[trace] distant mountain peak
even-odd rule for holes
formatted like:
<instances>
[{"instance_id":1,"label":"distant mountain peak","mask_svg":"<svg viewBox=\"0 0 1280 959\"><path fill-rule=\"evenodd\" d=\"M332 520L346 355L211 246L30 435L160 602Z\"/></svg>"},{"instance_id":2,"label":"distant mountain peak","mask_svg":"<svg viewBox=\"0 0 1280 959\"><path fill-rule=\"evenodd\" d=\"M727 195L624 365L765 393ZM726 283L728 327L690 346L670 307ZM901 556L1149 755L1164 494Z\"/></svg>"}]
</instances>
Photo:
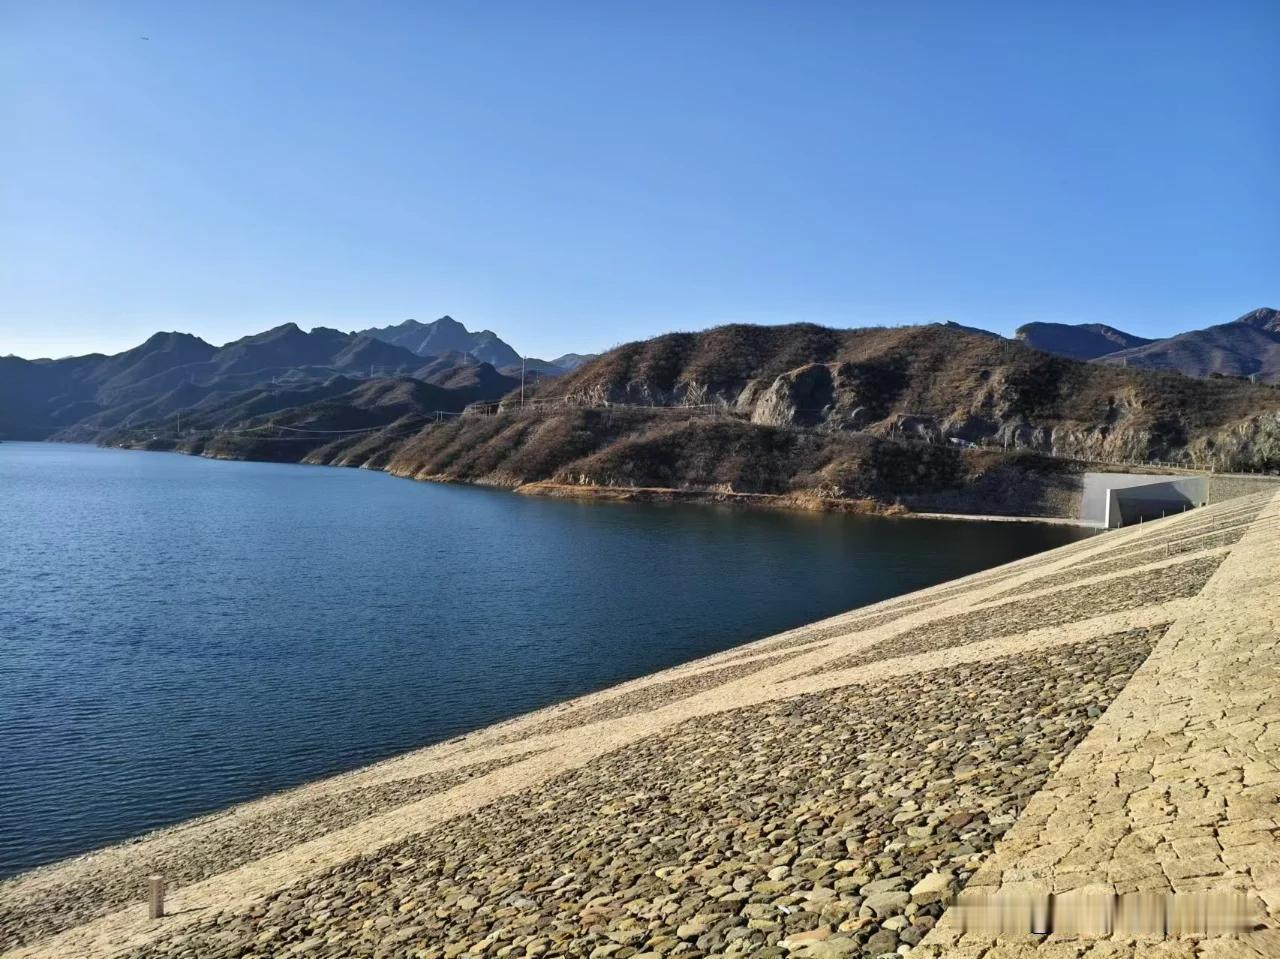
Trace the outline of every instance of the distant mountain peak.
<instances>
[{"instance_id":1,"label":"distant mountain peak","mask_svg":"<svg viewBox=\"0 0 1280 959\"><path fill-rule=\"evenodd\" d=\"M1262 307L1249 312L1238 318L1234 322L1270 332L1280 332L1280 311L1272 308Z\"/></svg>"},{"instance_id":2,"label":"distant mountain peak","mask_svg":"<svg viewBox=\"0 0 1280 959\"><path fill-rule=\"evenodd\" d=\"M1280 382L1280 312L1270 308L1258 308L1232 321L1181 333L1134 348L1115 352L1099 359L1106 363L1122 363L1127 366L1180 372L1185 375L1199 377L1213 376L1246 377L1261 382Z\"/></svg>"},{"instance_id":3,"label":"distant mountain peak","mask_svg":"<svg viewBox=\"0 0 1280 959\"><path fill-rule=\"evenodd\" d=\"M354 334L319 325L307 332L291 321L216 347L193 335L174 331L155 332L143 343L114 356L95 355L34 362L0 358L0 437L43 438L58 430L76 430L80 438L91 438L106 429L131 428L143 422L157 422L179 408L221 410L208 423L248 415L252 404L290 401L297 389L318 390L316 400L343 392L364 378L376 380L410 376L421 368L419 379L440 380L442 389L461 391L455 395L436 395L434 409L459 409L469 401L497 399L520 382L501 375L485 362L491 354L518 358L513 350L489 331L474 335L450 318L430 325L407 320L397 332L420 344L434 334L436 338L461 337L463 349L425 365L421 355L371 331Z\"/></svg>"},{"instance_id":4,"label":"distant mountain peak","mask_svg":"<svg viewBox=\"0 0 1280 959\"><path fill-rule=\"evenodd\" d=\"M1004 339L999 334L980 328L965 325L949 320L941 324L946 328L995 339Z\"/></svg>"},{"instance_id":5,"label":"distant mountain peak","mask_svg":"<svg viewBox=\"0 0 1280 959\"><path fill-rule=\"evenodd\" d=\"M195 335L178 331L160 331L153 334L142 344L134 349L152 349L178 345L193 345L210 346L204 340Z\"/></svg>"},{"instance_id":6,"label":"distant mountain peak","mask_svg":"<svg viewBox=\"0 0 1280 959\"><path fill-rule=\"evenodd\" d=\"M145 340L143 345L154 342L160 342L178 337L191 336L191 334L187 334L176 331L157 331L150 336Z\"/></svg>"},{"instance_id":7,"label":"distant mountain peak","mask_svg":"<svg viewBox=\"0 0 1280 959\"><path fill-rule=\"evenodd\" d=\"M1029 323L1018 329L1016 336L1034 348L1061 355L1135 367L1173 371L1196 377L1217 376L1251 377L1263 382L1280 382L1280 311L1266 306L1248 312L1234 320L1155 339L1136 337L1104 324Z\"/></svg>"},{"instance_id":8,"label":"distant mountain peak","mask_svg":"<svg viewBox=\"0 0 1280 959\"><path fill-rule=\"evenodd\" d=\"M551 360L550 363L555 366L567 371L571 371L592 360L596 359L600 354L590 354L566 353Z\"/></svg>"},{"instance_id":9,"label":"distant mountain peak","mask_svg":"<svg viewBox=\"0 0 1280 959\"><path fill-rule=\"evenodd\" d=\"M294 322L287 322L255 334L250 334L226 344L224 348L244 344L254 344L268 342L286 337L298 335L305 335L299 326Z\"/></svg>"},{"instance_id":10,"label":"distant mountain peak","mask_svg":"<svg viewBox=\"0 0 1280 959\"><path fill-rule=\"evenodd\" d=\"M366 329L358 332L409 350L422 358L439 358L462 353L479 362L488 363L501 372L519 371L523 360L527 372L536 371L548 376L557 376L573 370L597 355L569 353L551 362L521 355L490 328L472 331L448 313L429 323L408 319L397 324Z\"/></svg>"},{"instance_id":11,"label":"distant mountain peak","mask_svg":"<svg viewBox=\"0 0 1280 959\"><path fill-rule=\"evenodd\" d=\"M1015 337L1031 348L1077 359L1089 360L1096 359L1118 351L1144 346L1153 341L1102 323L1071 324L1052 322L1030 322L1015 330Z\"/></svg>"},{"instance_id":12,"label":"distant mountain peak","mask_svg":"<svg viewBox=\"0 0 1280 959\"><path fill-rule=\"evenodd\" d=\"M521 356L491 330L473 331L447 314L430 323L421 323L415 320L407 320L397 325L360 331L394 345L401 346L422 357L440 356L452 352L465 353L497 367L518 363Z\"/></svg>"}]
</instances>

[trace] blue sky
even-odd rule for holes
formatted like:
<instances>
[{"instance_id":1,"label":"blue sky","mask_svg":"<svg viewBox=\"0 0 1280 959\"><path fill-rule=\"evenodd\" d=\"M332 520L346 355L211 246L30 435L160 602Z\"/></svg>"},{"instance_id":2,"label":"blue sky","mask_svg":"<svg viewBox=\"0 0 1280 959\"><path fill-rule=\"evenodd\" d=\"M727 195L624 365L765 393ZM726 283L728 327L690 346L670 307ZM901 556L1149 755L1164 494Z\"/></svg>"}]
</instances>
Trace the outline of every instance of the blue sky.
<instances>
[{"instance_id":1,"label":"blue sky","mask_svg":"<svg viewBox=\"0 0 1280 959\"><path fill-rule=\"evenodd\" d=\"M1272 68L1280 11L1277 2L907 3L616 0L585 2L138 2L0 1L0 354L51 355L126 349L157 329L185 329L218 343L283 322L351 329L449 313L472 328L489 327L532 356L601 349L638 337L729 322L811 321L843 326L952 320L1008 332L1024 321L1108 322L1151 337L1229 319L1260 305L1280 306L1280 89Z\"/></svg>"}]
</instances>

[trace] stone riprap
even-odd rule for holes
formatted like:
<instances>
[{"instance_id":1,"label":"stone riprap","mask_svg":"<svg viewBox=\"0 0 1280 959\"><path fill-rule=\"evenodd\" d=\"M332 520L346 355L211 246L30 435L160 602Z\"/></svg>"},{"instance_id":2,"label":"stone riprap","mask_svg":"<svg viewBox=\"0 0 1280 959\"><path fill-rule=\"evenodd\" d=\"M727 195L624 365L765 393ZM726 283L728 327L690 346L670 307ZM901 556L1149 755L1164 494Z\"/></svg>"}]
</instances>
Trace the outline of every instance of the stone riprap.
<instances>
[{"instance_id":1,"label":"stone riprap","mask_svg":"<svg viewBox=\"0 0 1280 959\"><path fill-rule=\"evenodd\" d=\"M876 661L913 655L1074 622L1083 618L1147 606L1198 593L1223 558L1224 553L1038 596L1033 601L1007 601L932 621L823 665L818 671L842 670ZM1017 590L1025 594L1043 587L1063 585L1057 575L1031 579ZM992 599L1003 599L1010 594L1002 592ZM1084 573L1069 583L1088 575Z\"/></svg>"},{"instance_id":2,"label":"stone riprap","mask_svg":"<svg viewBox=\"0 0 1280 959\"><path fill-rule=\"evenodd\" d=\"M441 791L515 761L513 756L446 771L365 784L353 783L338 791L317 792L305 789L281 797L285 803L248 803L239 813L208 816L179 826L157 830L132 841L125 856L103 859L87 857L88 866L66 876L66 881L30 884L15 896L6 896L0 914L0 941L9 944L53 934L135 901L150 875L160 874L176 889L255 860L433 792Z\"/></svg>"},{"instance_id":3,"label":"stone riprap","mask_svg":"<svg viewBox=\"0 0 1280 959\"><path fill-rule=\"evenodd\" d=\"M1243 525L1234 531L1211 533L1170 542L1151 548L1134 550L1112 558L1104 559L1063 570L1051 578L1045 578L1039 581L1038 588L1070 582L1082 576L1095 576L1106 573L1122 572L1137 566L1150 564L1195 552L1235 545L1243 535L1247 527Z\"/></svg>"},{"instance_id":4,"label":"stone riprap","mask_svg":"<svg viewBox=\"0 0 1280 959\"><path fill-rule=\"evenodd\" d=\"M544 735L596 722L623 717L637 712L653 710L659 706L691 696L710 688L739 679L778 664L784 658L776 655L756 659L738 664L693 674L679 680L644 686L616 696L590 702L565 710L558 715L528 729L495 739L490 744L520 741L531 735Z\"/></svg>"},{"instance_id":5,"label":"stone riprap","mask_svg":"<svg viewBox=\"0 0 1280 959\"><path fill-rule=\"evenodd\" d=\"M1270 931L1280 913L1280 623L1280 498L1270 492L1126 529L805 627L373 766L0 883L0 948L23 957L580 956L596 959L671 956L941 956L1280 955ZM1138 942L1120 939L988 939L962 933L949 905L958 891L1195 891L1225 884L1257 897L1262 928L1241 938ZM147 919L143 878L156 868L176 883L165 919Z\"/></svg>"},{"instance_id":6,"label":"stone riprap","mask_svg":"<svg viewBox=\"0 0 1280 959\"><path fill-rule=\"evenodd\" d=\"M693 719L551 780L532 795L516 795L371 856L359 858L270 898L257 918L231 912L206 918L177 948L167 941L143 948L135 956L240 956L259 943L282 949L317 939L316 955L378 953L380 946L421 948L431 955L450 955L483 939L489 953L543 951L553 955L614 955L629 948L703 956L727 950L786 954L779 942L834 929L864 952L886 952L920 940L945 909L940 898L912 902L910 890L940 868L962 885L1033 794L1143 661L1161 630L1156 627L1019 658L1015 666L994 660L823 692ZM927 718L917 711L921 683L936 693ZM406 903L440 903L445 909L402 909Z\"/></svg>"}]
</instances>

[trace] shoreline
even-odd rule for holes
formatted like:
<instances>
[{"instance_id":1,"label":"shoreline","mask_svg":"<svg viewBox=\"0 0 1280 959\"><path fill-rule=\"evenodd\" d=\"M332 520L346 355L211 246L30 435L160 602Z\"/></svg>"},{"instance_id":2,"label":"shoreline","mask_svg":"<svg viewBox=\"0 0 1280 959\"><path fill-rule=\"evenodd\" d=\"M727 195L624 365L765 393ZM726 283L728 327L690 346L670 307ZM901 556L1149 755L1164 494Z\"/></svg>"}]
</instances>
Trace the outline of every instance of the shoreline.
<instances>
[{"instance_id":1,"label":"shoreline","mask_svg":"<svg viewBox=\"0 0 1280 959\"><path fill-rule=\"evenodd\" d=\"M1060 551L1082 550L1101 541L1089 537L911 591L900 593L688 660L499 720L433 743L428 743L342 771L307 780L156 827L134 835L0 877L0 895L6 886L30 880L39 881L47 874L126 851L141 843L165 839L219 820L351 784L394 776L408 763L426 759L450 762L481 748L502 747L504 752L520 758L530 754L523 744L524 731L560 717L680 677L712 672L731 662L766 662L777 652L814 633L865 620L872 624L888 613L926 603L934 596L942 603L956 591L971 585L979 590L984 582L999 580L1012 571L1031 566ZM165 452L231 462L262 462L213 457L176 450L137 450L127 447L107 447L130 452ZM284 463L276 465L321 466L326 464ZM456 481L426 479L419 481L452 484Z\"/></svg>"},{"instance_id":2,"label":"shoreline","mask_svg":"<svg viewBox=\"0 0 1280 959\"><path fill-rule=\"evenodd\" d=\"M811 494L769 494L708 490L693 490L656 487L627 487L563 484L546 481L536 481L515 487L512 491L518 494L593 501L632 502L677 502L862 515L907 519L1026 523L1069 526L1095 530L1101 528L1090 522L1071 518L1027 515L947 513L914 511L902 506L888 505L869 499L838 499Z\"/></svg>"},{"instance_id":3,"label":"shoreline","mask_svg":"<svg viewBox=\"0 0 1280 959\"><path fill-rule=\"evenodd\" d=\"M0 945L24 956L94 956L145 947L148 957L214 953L233 941L283 952L326 940L358 950L367 942L439 944L468 942L472 922L520 948L550 933L559 947L630 935L692 940L742 927L712 922L725 908L773 918L750 932L799 957L806 932L818 928L855 954L910 928L934 946L947 932L942 912L915 890L951 877L949 888L987 885L992 869L1055 861L1034 855L1042 809L1061 809L1065 794L1084 811L1083 832L1100 786L1091 779L1095 748L1129 749L1136 740L1117 731L1168 719L1143 684L1178 667L1171 687L1218 710L1218 674L1238 676L1241 649L1266 659L1273 647L1249 640L1237 619L1264 611L1275 572L1257 561L1273 548L1280 496L1265 494L1087 539L866 606L529 713L439 743L23 873L0 884L17 939ZM863 816L898 839L873 859L805 847L804 877L777 864L768 834L732 825L797 814L840 835L867 837ZM619 841L633 819L639 836L685 834L691 807L718 817L725 788L741 790L723 801L736 869L752 870L740 894L719 878L715 827L688 842L714 859L691 870L649 842ZM644 898L677 893L681 912L636 918L603 897L578 920L557 905L576 902L579 882ZM561 829L574 847L597 830L611 857L565 860L533 846ZM1006 728L1025 752L974 769L960 761L973 749L987 750L986 730ZM145 876L153 871L171 876L172 913L159 923L145 919ZM535 915L543 899L567 924L551 929L510 927L506 915ZM956 726L972 715L978 695L1008 718ZM956 735L976 736L969 747L930 752L927 742ZM318 897L358 897L336 913L311 902ZM456 856L479 872L436 876ZM1203 678L1203 657L1210 650L1222 661L1212 679ZM510 869L528 891L508 903ZM874 920L857 909L881 895ZM1102 872L1111 845L1094 842ZM1036 731L1011 727L1035 715ZM939 765L931 780L917 766ZM882 926L887 910L904 918ZM837 788L846 775L861 787ZM931 690L922 712L921 681ZM728 943L708 938L711 953ZM377 894L356 894L371 881Z\"/></svg>"},{"instance_id":4,"label":"shoreline","mask_svg":"<svg viewBox=\"0 0 1280 959\"><path fill-rule=\"evenodd\" d=\"M201 482L200 477L208 477L207 483L225 482L235 486L245 478L260 475L269 476L276 472L269 467L265 470L248 465L242 470L230 470L225 473L212 473L216 466L203 466L198 462L187 461L186 467L174 461L169 461L171 465L166 467L162 461L151 461L153 466L147 467L145 460L130 466L127 458L116 459L109 456L114 450L138 452L126 447L101 447L90 444L83 444L83 454L76 452L76 444L55 444L25 447L30 452L20 455L37 457L42 449L46 450L45 465L51 460L61 463L66 456L74 457L71 462L81 462L81 456L100 452L108 454L102 458L108 463L115 462L114 470L131 477L140 469L147 470L158 469L161 475L169 478L169 482L184 483L183 477L194 476L197 482ZM788 514L740 514L721 513L724 522L729 523L731 528L736 528L739 523L745 522L755 515L758 520L751 520L749 527L771 515L779 518L770 522L770 527L777 522L782 522L784 529L798 529L800 538L823 537L827 531L849 529L859 530L865 527L875 529L875 536L892 538L900 537L909 539L916 535L926 535L900 524L875 524L873 520L861 521L829 520L813 515L813 510L803 510L809 518L797 513L790 514L792 519L785 518ZM901 581L894 581L876 589L874 593L853 592L852 588L846 589L843 585L837 586L833 602L813 608L813 613L843 615L852 605L862 609L869 600L882 604L895 597L889 593L900 595L905 586ZM762 628L762 624L754 617L739 625L733 632L724 632L725 638L736 644L731 649L741 651L743 642L752 642L757 637L781 627L800 628L812 615L802 615L793 609L794 598L782 600L787 611L785 619L777 622L773 629ZM291 481L286 478L285 483L305 483L310 486L317 486L339 491L335 494L343 502L358 502L366 488L360 481L361 476L348 473L346 482L342 482L340 474L325 481L322 474L295 474L295 479ZM632 510L620 510L619 514L635 512L639 517L670 515L677 516L683 514L689 516L693 522L703 522L706 515L715 516L714 512L697 514L680 506L673 506L666 509L639 508ZM1015 532L1009 533L1009 538L1021 541L1029 541L1033 544L1026 548L1042 551L1052 543L1058 543L1073 538L1068 534L1057 533L1037 534L1028 532L1027 536L1021 536ZM560 507L534 509L534 515L587 515L590 511L563 503ZM409 487L400 487L399 501L411 503L423 502L425 497L427 503L435 502L437 498L431 495L428 490L419 490L416 496ZM438 738L434 735L403 742L397 749L416 749L434 743ZM488 716L477 722L460 723L455 716L451 718L454 725L453 735L458 735L463 730L482 728L484 722L488 722ZM312 781L309 775L271 785L269 789L288 789ZM211 815L223 807L222 802L182 812L182 816L195 814ZM702 656L707 648L705 644L701 649L691 649L669 660L675 667L691 655ZM806 569L800 589L794 592L791 596L804 596L810 593L810 575ZM232 796L222 801L243 802L253 801L254 792ZM66 853L78 855L91 851L96 845L72 847ZM990 563L1003 561L1003 557L989 556L981 563L985 568L982 572L994 568ZM499 498L491 502L503 510L519 506L519 502L507 500L509 507L501 507L503 500ZM153 821L134 828L148 829L165 826L166 820L159 823ZM649 675L648 671L654 665L647 665L638 673L630 671L622 675L638 676ZM577 695L578 689L568 688L554 698ZM958 535L968 535L976 539L982 539L961 527L954 527ZM481 488L471 495L480 497L480 503L489 500ZM752 508L761 504L742 501L738 503ZM38 482L39 474L35 472L30 478L33 483ZM15 444L15 456L25 444ZM939 572L931 575L929 579L940 578L944 575ZM117 841L125 834L118 834L109 841ZM801 548L807 551L808 547L802 539ZM89 461L86 466L93 467L100 465ZM499 698L510 698L499 690ZM17 855L10 868L17 867ZM721 627L724 621L718 619L716 626ZM392 756L399 755L398 751L384 755ZM309 475L313 478L309 482L304 478ZM216 480L216 476L223 476L223 481ZM374 489L380 480L366 480L376 483ZM168 819L169 824L180 820ZM194 454L183 452L184 457ZM18 873L4 870L12 875ZM451 501L447 499L442 501L446 504ZM213 457L199 457L206 460ZM291 465L311 465L307 464L286 464ZM464 494L464 499L472 498ZM140 831L132 835L142 835ZM465 484L473 487L478 484ZM35 460L38 466L41 461ZM349 492L341 492L349 488Z\"/></svg>"},{"instance_id":5,"label":"shoreline","mask_svg":"<svg viewBox=\"0 0 1280 959\"><path fill-rule=\"evenodd\" d=\"M294 461L287 461L204 453L176 448L160 449L123 445L106 445L101 448L138 452L166 452L224 462L265 462L278 464L367 470L414 481L479 487L502 490L520 495L600 502L637 503L681 503L759 509L871 516L895 519L1033 523L1098 530L1098 525L1072 517L985 513L967 513L915 511L898 504L891 504L868 498L835 498L810 491L783 494L738 492L730 490L608 486L558 483L550 480L514 482L471 480L445 474L419 475L390 469L386 463L380 465L307 462L307 457Z\"/></svg>"}]
</instances>

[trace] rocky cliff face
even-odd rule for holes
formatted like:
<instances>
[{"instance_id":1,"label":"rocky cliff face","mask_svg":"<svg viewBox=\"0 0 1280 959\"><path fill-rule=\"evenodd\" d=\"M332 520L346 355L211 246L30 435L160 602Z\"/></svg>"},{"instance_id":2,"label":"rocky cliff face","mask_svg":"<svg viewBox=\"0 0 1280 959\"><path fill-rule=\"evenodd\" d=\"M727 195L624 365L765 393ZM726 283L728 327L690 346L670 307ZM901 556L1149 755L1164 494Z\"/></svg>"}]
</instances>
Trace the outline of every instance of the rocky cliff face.
<instances>
[{"instance_id":1,"label":"rocky cliff face","mask_svg":"<svg viewBox=\"0 0 1280 959\"><path fill-rule=\"evenodd\" d=\"M1192 462L1208 465L1221 465L1246 463L1272 469L1280 465L1280 412L1266 412L1243 418L1225 429L1193 439L1189 448L1189 458Z\"/></svg>"},{"instance_id":2,"label":"rocky cliff face","mask_svg":"<svg viewBox=\"0 0 1280 959\"><path fill-rule=\"evenodd\" d=\"M1229 381L1195 379L1068 360L950 326L844 331L803 326L766 328L728 327L702 334L680 334L622 347L557 382L540 385L537 399L580 406L716 406L759 425L859 432L958 445L981 444L1096 460L1181 461L1191 465L1241 469L1280 466L1274 445L1274 418L1280 407L1280 389Z\"/></svg>"}]
</instances>

